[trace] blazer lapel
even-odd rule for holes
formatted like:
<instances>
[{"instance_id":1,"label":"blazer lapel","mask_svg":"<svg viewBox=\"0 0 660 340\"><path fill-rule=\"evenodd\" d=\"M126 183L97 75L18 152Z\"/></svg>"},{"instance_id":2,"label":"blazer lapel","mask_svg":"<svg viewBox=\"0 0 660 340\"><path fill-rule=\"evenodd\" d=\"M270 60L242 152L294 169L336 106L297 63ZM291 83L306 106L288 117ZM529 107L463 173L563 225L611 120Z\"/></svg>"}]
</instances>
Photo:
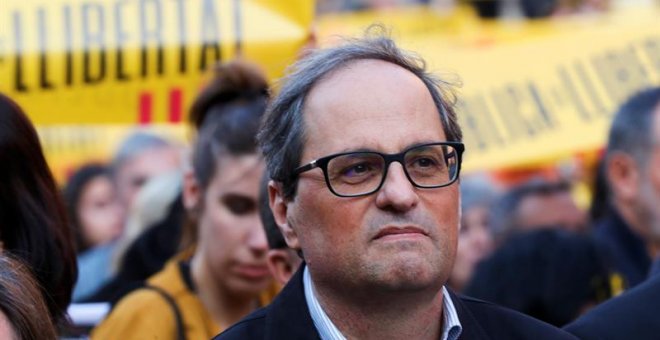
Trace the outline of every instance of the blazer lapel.
<instances>
[{"instance_id":1,"label":"blazer lapel","mask_svg":"<svg viewBox=\"0 0 660 340\"><path fill-rule=\"evenodd\" d=\"M303 281L303 269L305 264L303 263L295 274L271 304L267 308L265 323L265 331L266 339L321 339L311 318L304 294Z\"/></svg>"},{"instance_id":2,"label":"blazer lapel","mask_svg":"<svg viewBox=\"0 0 660 340\"><path fill-rule=\"evenodd\" d=\"M311 318L304 294L303 279L303 268L305 264L303 263L295 274L275 299L267 308L265 323L265 331L266 339L271 339L275 340L282 339L321 339ZM462 328L460 339L490 339L469 310L453 292L449 289L449 294L456 309Z\"/></svg>"},{"instance_id":3,"label":"blazer lapel","mask_svg":"<svg viewBox=\"0 0 660 340\"><path fill-rule=\"evenodd\" d=\"M462 301L455 293L448 289L448 291L456 310L461 324L462 329L461 336L458 338L462 340L485 339L490 339L490 338L480 325L468 308L464 305Z\"/></svg>"}]
</instances>

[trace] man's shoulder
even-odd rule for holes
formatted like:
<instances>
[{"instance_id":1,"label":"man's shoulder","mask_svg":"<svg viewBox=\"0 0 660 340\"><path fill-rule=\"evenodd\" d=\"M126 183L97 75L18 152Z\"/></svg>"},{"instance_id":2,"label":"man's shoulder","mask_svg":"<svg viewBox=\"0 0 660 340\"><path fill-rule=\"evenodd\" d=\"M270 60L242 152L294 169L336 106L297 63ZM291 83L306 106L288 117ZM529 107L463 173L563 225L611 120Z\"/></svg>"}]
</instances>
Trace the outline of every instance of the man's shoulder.
<instances>
[{"instance_id":1,"label":"man's shoulder","mask_svg":"<svg viewBox=\"0 0 660 340\"><path fill-rule=\"evenodd\" d=\"M617 297L603 303L590 311L571 324L567 325L565 329L583 339L617 339L621 338L648 339L656 338L660 331L660 325L657 321L657 316L652 312L660 303L660 276L655 276L647 281Z\"/></svg>"},{"instance_id":2,"label":"man's shoulder","mask_svg":"<svg viewBox=\"0 0 660 340\"><path fill-rule=\"evenodd\" d=\"M214 340L241 339L263 339L265 336L265 327L267 310L268 306L257 310L250 314L215 337Z\"/></svg>"},{"instance_id":3,"label":"man's shoulder","mask_svg":"<svg viewBox=\"0 0 660 340\"><path fill-rule=\"evenodd\" d=\"M469 313L463 312L463 316L459 310L459 315L464 332L475 332L480 329L491 338L524 339L532 339L536 340L547 339L576 339L574 336L556 327L518 312L492 303L466 296L459 296L460 303Z\"/></svg>"}]
</instances>

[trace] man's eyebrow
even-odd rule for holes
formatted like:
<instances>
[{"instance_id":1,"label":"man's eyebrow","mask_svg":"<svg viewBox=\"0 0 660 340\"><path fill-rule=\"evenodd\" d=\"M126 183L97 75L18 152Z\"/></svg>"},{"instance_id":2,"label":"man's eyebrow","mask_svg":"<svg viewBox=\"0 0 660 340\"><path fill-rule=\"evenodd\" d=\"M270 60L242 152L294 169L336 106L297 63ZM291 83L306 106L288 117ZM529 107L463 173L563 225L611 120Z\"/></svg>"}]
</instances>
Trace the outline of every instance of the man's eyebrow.
<instances>
[{"instance_id":1,"label":"man's eyebrow","mask_svg":"<svg viewBox=\"0 0 660 340\"><path fill-rule=\"evenodd\" d=\"M350 148L350 147L341 150L335 153L339 153L362 152L374 152L383 153L383 151L371 148L364 147L358 148ZM405 150L419 146L432 143L444 142L445 141L433 140L425 140L421 141L418 141L407 145L398 152L402 152Z\"/></svg>"},{"instance_id":2,"label":"man's eyebrow","mask_svg":"<svg viewBox=\"0 0 660 340\"><path fill-rule=\"evenodd\" d=\"M412 143L403 148L401 151L406 150L423 145L427 144L436 143L441 143L446 141L434 140L423 140L425 141L421 141L413 143Z\"/></svg>"},{"instance_id":3,"label":"man's eyebrow","mask_svg":"<svg viewBox=\"0 0 660 340\"><path fill-rule=\"evenodd\" d=\"M361 152L379 152L378 150L370 148L363 147L361 148L347 148L343 149L336 153L342 153Z\"/></svg>"}]
</instances>

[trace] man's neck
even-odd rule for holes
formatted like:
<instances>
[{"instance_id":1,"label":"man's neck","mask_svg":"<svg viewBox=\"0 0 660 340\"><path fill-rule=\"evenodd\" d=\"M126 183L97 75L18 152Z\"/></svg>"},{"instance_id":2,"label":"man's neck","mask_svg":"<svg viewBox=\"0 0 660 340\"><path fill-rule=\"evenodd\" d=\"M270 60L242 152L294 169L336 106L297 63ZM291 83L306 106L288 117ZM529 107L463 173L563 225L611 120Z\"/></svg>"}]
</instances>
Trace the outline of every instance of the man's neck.
<instances>
[{"instance_id":1,"label":"man's neck","mask_svg":"<svg viewBox=\"0 0 660 340\"><path fill-rule=\"evenodd\" d=\"M376 289L350 294L348 289L330 289L312 282L315 296L324 311L346 338L371 339L439 339L442 331L443 295L442 288L426 291L403 292L399 291L391 292L380 292Z\"/></svg>"}]
</instances>

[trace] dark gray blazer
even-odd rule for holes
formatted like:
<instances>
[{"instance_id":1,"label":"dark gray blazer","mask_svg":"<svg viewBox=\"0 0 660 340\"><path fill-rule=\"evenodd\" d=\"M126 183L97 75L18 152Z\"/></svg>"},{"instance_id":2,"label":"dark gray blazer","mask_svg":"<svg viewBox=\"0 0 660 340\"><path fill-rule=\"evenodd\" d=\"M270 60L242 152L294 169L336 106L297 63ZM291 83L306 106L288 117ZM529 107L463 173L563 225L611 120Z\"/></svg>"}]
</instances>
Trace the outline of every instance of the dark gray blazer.
<instances>
[{"instance_id":1,"label":"dark gray blazer","mask_svg":"<svg viewBox=\"0 0 660 340\"><path fill-rule=\"evenodd\" d=\"M310 315L304 294L302 270L302 266L295 275L270 305L256 311L214 338L218 340L235 339L271 339L276 340L285 339L289 340L300 339L320 339ZM511 310L486 302L467 297L459 297L450 291L451 297L458 314L462 329L461 339L500 339L513 340L517 339L546 340L576 339L575 337L553 326Z\"/></svg>"}]
</instances>

